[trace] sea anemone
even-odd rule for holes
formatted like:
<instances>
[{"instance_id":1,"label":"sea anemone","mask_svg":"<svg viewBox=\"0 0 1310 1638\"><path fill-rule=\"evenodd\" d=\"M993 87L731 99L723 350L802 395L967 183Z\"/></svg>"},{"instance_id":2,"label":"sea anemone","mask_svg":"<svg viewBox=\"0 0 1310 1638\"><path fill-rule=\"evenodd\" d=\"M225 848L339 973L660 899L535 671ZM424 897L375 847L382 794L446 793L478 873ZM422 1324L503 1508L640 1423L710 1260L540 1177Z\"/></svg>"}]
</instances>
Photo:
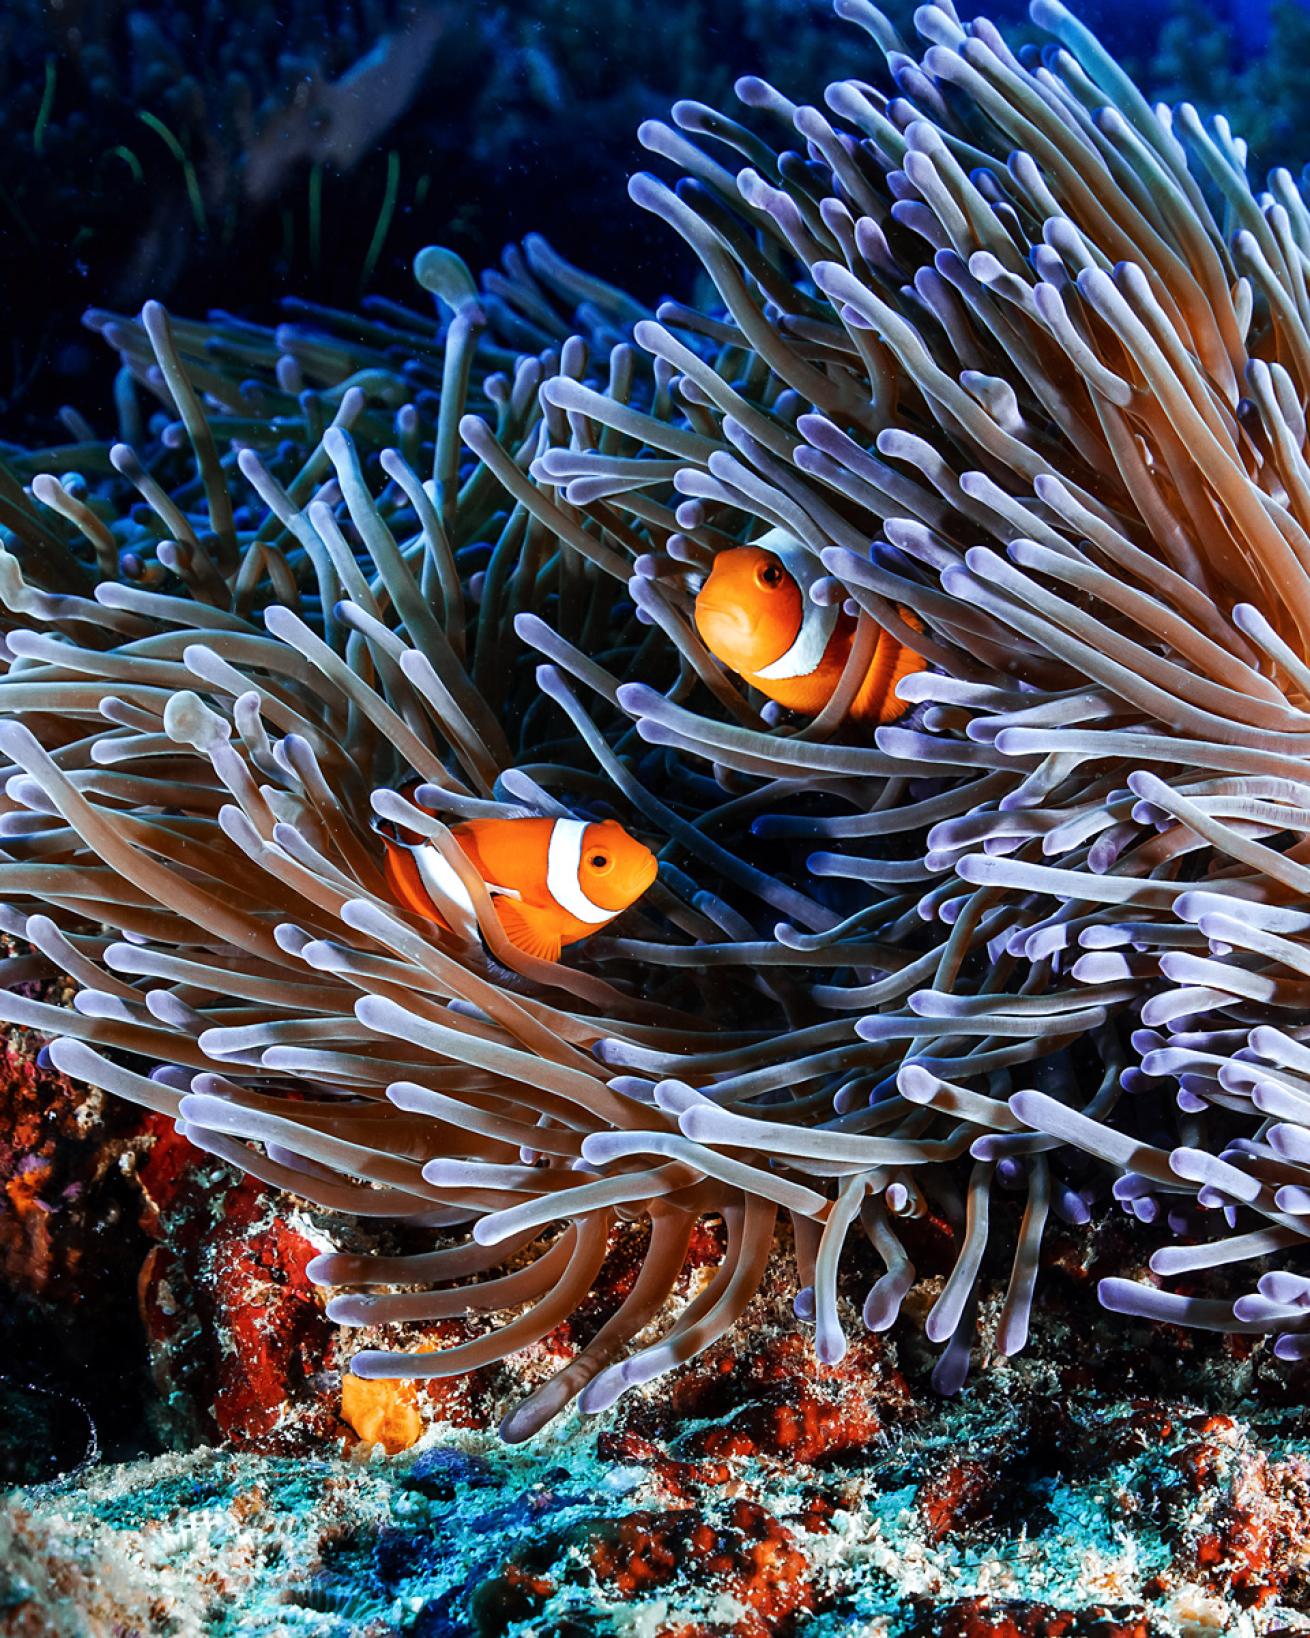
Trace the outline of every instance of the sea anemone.
<instances>
[{"instance_id":1,"label":"sea anemone","mask_svg":"<svg viewBox=\"0 0 1310 1638\"><path fill-rule=\"evenodd\" d=\"M753 79L737 85L750 125L689 103L641 132L647 148L686 171L676 189L638 175L632 198L673 225L700 258L722 305L704 314L667 306L634 337L672 372L698 451L682 449L672 483L618 460L602 500L574 481L573 451L548 452L533 470L603 524L617 514L649 544L640 597L675 625L711 552L768 528L787 530L827 571L810 595L857 610L869 640L882 627L934 662L899 686L918 723L878 729L873 750L841 743L839 702L799 734L769 730L739 698L732 726L630 683L617 694L646 740L776 784L757 834L842 838L849 846L810 855L809 872L871 884L857 922L864 935L927 952L900 972L812 993L827 1010L879 1008L854 1025L907 1101L990 1133L966 1142L975 1160L966 1244L984 1234L991 1169L1027 1168L1032 1198L1015 1280L1022 1285L1047 1196L1041 1152L1072 1144L1120 1171L1114 1193L1132 1212L1190 1237L1254 1212L1249 1231L1157 1254L1157 1272L1184 1271L1288 1248L1302 1240L1310 1060L1292 1015L1306 998L1304 830L1310 492L1304 405L1310 384L1309 214L1290 174L1276 170L1258 198L1246 180L1244 147L1220 118L1208 129L1190 107L1152 109L1077 19L1052 0L1036 0L1030 14L1055 43L1016 57L986 19L963 28L949 5L921 8L915 24L930 46L918 61L872 6L838 2L882 47L896 95L850 80L827 88L828 115ZM1278 1274L1277 1299L1208 1304L1115 1279L1102 1288L1108 1306L1220 1328L1297 1330L1305 1320ZM542 396L571 412L584 448L616 420L601 397L549 382ZM731 1142L730 1121L697 1111L681 1122L698 1137ZM761 1147L803 1164L808 1138L784 1131ZM676 506L677 533L651 528L652 497ZM877 1163L884 1151L854 1136L843 1158ZM803 770L807 805L781 813ZM769 146L775 132L804 139L803 153ZM604 484L607 463L587 457L587 483ZM1177 1080L1181 1123L1162 1105Z\"/></svg>"},{"instance_id":2,"label":"sea anemone","mask_svg":"<svg viewBox=\"0 0 1310 1638\"><path fill-rule=\"evenodd\" d=\"M444 1352L357 1354L361 1375L450 1376L546 1336L592 1289L620 1219L648 1221L646 1258L618 1312L503 1428L522 1439L575 1396L594 1411L724 1336L754 1294L785 1212L821 1360L844 1351L837 1269L857 1224L884 1263L863 1318L890 1327L915 1276L896 1224L933 1208L958 1219L956 1261L925 1319L945 1391L967 1372L995 1189L1027 1191L995 1343L1023 1347L1048 1211L1084 1222L1100 1189L1195 1240L1216 1222L1236 1236L1159 1254L1188 1268L1293 1246L1309 1168L1310 1048L1269 1024L1305 993L1300 735L1309 732L1310 484L1303 405L1310 382L1310 217L1286 172L1257 199L1228 126L1152 107L1057 0L1032 5L1052 44L1016 57L986 19L963 28L948 1L920 9L921 59L866 0L837 0L883 51L888 79L829 86L828 115L747 79L741 120L686 102L641 136L684 180L633 179L633 198L669 221L698 255L718 295L650 315L533 245L481 290L440 251L418 266L449 312L443 335L392 312L355 363L350 339L173 329L162 309L100 325L166 409L158 460L195 463L168 488L125 447L111 462L143 506L109 522L49 476L30 489L72 572L95 557L100 585L45 592L28 496L14 496L0 592L11 619L0 682L4 926L81 985L73 1015L10 993L2 1015L50 1034L60 1070L175 1116L197 1145L323 1208L473 1234L416 1256L327 1255L313 1267L345 1324L513 1312L502 1326ZM514 948L448 831L395 794L416 776L423 805L440 816L614 814L660 853L660 882L622 922L555 965ZM849 665L829 704L804 724L761 706L700 645L690 608L716 552L782 529L815 563L811 593L857 620ZM419 827L463 880L475 911L440 932L389 901L372 819ZM1111 1282L1105 1300L1138 1313L1296 1334L1303 1284L1287 1277L1233 1309ZM869 734L845 719L881 630L929 661L898 687L913 716ZM715 1276L680 1313L668 1306L695 1224L720 1215L727 1247ZM535 352L476 386L485 350L526 336ZM234 391L222 352L257 359L267 379ZM283 447L261 394L276 392L296 430ZM584 336L559 333L560 301L580 309Z\"/></svg>"}]
</instances>

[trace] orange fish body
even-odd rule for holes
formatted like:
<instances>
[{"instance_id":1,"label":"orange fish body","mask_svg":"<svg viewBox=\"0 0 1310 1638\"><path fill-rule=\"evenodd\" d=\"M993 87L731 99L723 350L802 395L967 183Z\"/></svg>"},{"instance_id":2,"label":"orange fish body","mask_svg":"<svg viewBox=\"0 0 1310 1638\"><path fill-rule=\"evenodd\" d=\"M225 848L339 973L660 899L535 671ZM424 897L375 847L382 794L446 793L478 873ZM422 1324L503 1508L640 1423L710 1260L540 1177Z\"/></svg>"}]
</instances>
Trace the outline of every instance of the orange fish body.
<instances>
[{"instance_id":1,"label":"orange fish body","mask_svg":"<svg viewBox=\"0 0 1310 1638\"><path fill-rule=\"evenodd\" d=\"M509 818L472 820L452 825L451 834L487 886L506 937L526 953L550 961L558 960L562 946L590 936L637 900L654 881L658 867L654 855L613 820L593 823L573 819ZM396 827L386 827L384 873L398 904L441 926L449 925L434 903L435 890L472 914L473 905L461 881L437 848L414 833L398 834Z\"/></svg>"},{"instance_id":2,"label":"orange fish body","mask_svg":"<svg viewBox=\"0 0 1310 1638\"><path fill-rule=\"evenodd\" d=\"M772 529L756 543L719 553L695 603L695 622L701 638L713 655L763 694L789 710L810 716L819 713L831 698L846 666L857 624L844 610L814 603L808 589L818 575L805 548L780 529ZM879 632L871 663L847 714L858 722L892 723L910 708L895 696L900 679L924 668L926 662L884 630Z\"/></svg>"}]
</instances>

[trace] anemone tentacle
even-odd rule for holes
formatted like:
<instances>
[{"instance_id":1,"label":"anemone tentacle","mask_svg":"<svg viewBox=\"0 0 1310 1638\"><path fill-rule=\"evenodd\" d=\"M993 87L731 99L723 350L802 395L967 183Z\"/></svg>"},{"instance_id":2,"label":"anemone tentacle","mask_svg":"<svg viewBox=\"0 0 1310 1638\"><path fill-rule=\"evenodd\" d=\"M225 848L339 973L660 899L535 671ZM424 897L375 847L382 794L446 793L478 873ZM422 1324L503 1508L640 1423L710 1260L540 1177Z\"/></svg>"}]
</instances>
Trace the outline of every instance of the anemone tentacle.
<instances>
[{"instance_id":1,"label":"anemone tentacle","mask_svg":"<svg viewBox=\"0 0 1310 1638\"><path fill-rule=\"evenodd\" d=\"M470 1231L471 1242L408 1259L331 1255L315 1267L343 1324L501 1311L513 1318L447 1354L363 1353L367 1375L450 1375L546 1336L592 1287L618 1220L649 1219L648 1256L629 1298L584 1352L505 1423L521 1439L575 1396L591 1411L709 1346L743 1314L785 1210L820 1358L841 1357L838 1269L857 1224L885 1267L864 1307L871 1328L891 1326L915 1276L896 1224L935 1208L954 1220L957 1258L925 1320L945 1392L964 1380L998 1190L1026 1195L996 1335L1002 1353L1023 1346L1048 1214L1085 1222L1099 1195L1194 1242L1156 1255L1160 1275L1290 1252L1310 1238L1310 1047L1298 1018L1309 994L1310 478L1310 212L1285 172L1256 194L1228 126L1149 105L1058 0L1031 7L1050 44L1015 55L985 18L964 26L947 0L918 11L919 58L871 6L858 9L887 67L828 88L826 113L744 80L740 122L687 102L641 136L683 179L634 178L631 193L695 251L716 295L649 314L531 241L480 288L448 252L425 252L416 271L444 307L441 325L390 308L356 329L323 312L281 331L94 317L123 359L122 406L139 427L89 479L30 473L33 502L95 594L37 585L38 539L15 500L0 574L7 629L0 686L0 888L11 930L81 986L73 1014L8 992L0 1016L51 1033L60 1069L175 1116L199 1146L324 1208ZM390 903L372 828L414 778L431 817L412 820L459 872L446 820L514 814L618 816L660 854L659 883L561 966L516 949L466 866L474 921L442 932ZM717 553L777 530L812 560L809 595L857 622L846 673L815 717L792 719L726 673L696 635L694 597ZM1109 1281L1106 1305L1150 1318L1277 1334L1285 1358L1310 1352L1302 1279L1283 1269L1233 1304ZM929 662L897 685L912 714L870 733L847 718L879 627ZM723 1263L681 1314L666 1311L697 1218L724 1220Z\"/></svg>"}]
</instances>

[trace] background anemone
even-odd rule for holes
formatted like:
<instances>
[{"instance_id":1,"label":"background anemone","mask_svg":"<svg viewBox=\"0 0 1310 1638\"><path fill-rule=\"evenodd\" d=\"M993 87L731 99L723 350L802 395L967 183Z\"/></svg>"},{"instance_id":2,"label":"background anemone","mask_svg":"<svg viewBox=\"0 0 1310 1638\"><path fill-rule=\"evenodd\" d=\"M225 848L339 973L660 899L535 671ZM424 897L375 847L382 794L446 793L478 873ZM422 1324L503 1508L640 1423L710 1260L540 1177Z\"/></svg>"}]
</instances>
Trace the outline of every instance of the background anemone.
<instances>
[{"instance_id":1,"label":"background anemone","mask_svg":"<svg viewBox=\"0 0 1310 1638\"><path fill-rule=\"evenodd\" d=\"M148 296L202 309L210 304L265 309L274 291L353 306L365 290L404 295L411 261L436 218L462 253L484 261L531 219L543 193L568 202L555 216L555 237L574 249L609 239L612 204L632 163L634 127L683 88L719 95L744 66L783 63L817 90L835 52L857 50L820 0L752 0L726 29L694 1L666 9L658 24L665 49L650 51L650 17L639 5L611 7L605 28L576 0L459 7L446 0L341 0L330 5L94 0L78 4L15 0L0 20L0 287L16 302L31 288L33 257L40 256L45 283L30 335L15 337L0 373L0 408L39 439L63 396L97 407L103 390L74 318L90 293L101 304L135 306ZM641 258L612 238L607 271L632 274ZM576 157L586 147L593 186L575 186Z\"/></svg>"},{"instance_id":2,"label":"background anemone","mask_svg":"<svg viewBox=\"0 0 1310 1638\"><path fill-rule=\"evenodd\" d=\"M32 944L9 982L48 962L80 984L74 1015L9 992L3 1016L51 1034L58 1069L174 1116L201 1147L322 1207L439 1228L472 1223L472 1240L403 1258L331 1254L314 1266L346 1324L513 1311L502 1326L445 1353L357 1355L361 1375L451 1375L548 1334L592 1286L618 1220L649 1222L647 1256L619 1312L504 1424L521 1439L577 1394L591 1411L710 1345L746 1308L785 1212L821 1359L844 1352L838 1264L857 1227L882 1261L863 1319L890 1327L915 1277L898 1223L935 1209L958 1221L955 1263L925 1318L947 1392L966 1374L995 1195L1024 1196L995 1337L1004 1354L1024 1345L1047 1213L1084 1221L1099 1190L1199 1243L1159 1254L1166 1273L1294 1248L1306 1195L1303 860L1310 505L1303 406L1310 379L1310 216L1288 172L1253 193L1240 140L1187 107L1155 111L1058 0L1032 6L1049 44L1015 55L991 23L924 6L919 56L865 0L838 0L882 52L886 71L829 86L825 114L754 78L738 82L741 119L686 101L640 137L682 180L638 176L631 193L687 241L718 295L701 308L666 302L654 316L531 243L479 289L449 253L425 252L417 274L445 303L444 326L376 307L359 337L325 313L288 332L96 318L124 360L121 401L154 452L115 446L103 488L13 474L0 593L11 619L0 680L4 929ZM389 904L370 827L414 774L440 815L614 813L661 852L661 882L621 924L558 967L514 949L439 820L426 831L466 879L477 917L440 936ZM822 566L813 596L847 605L860 631L834 702L805 726L763 712L695 638L689 602L715 551L783 528ZM1112 1281L1105 1300L1143 1315L1282 1333L1285 1354L1301 1348L1303 1283L1280 1273L1233 1307ZM900 685L916 715L865 740L842 724L879 626L913 642L932 665ZM667 1307L695 1223L709 1212L727 1225L720 1269L681 1313Z\"/></svg>"},{"instance_id":3,"label":"background anemone","mask_svg":"<svg viewBox=\"0 0 1310 1638\"><path fill-rule=\"evenodd\" d=\"M937 665L900 685L922 711L917 726L879 728L873 750L824 743L840 713L789 736L706 717L633 684L617 695L647 740L790 789L803 766L811 808L757 820L758 833L844 839L809 859L811 873L868 884L860 932L924 953L900 973L812 992L823 1008L856 1011L867 1071L896 1069L901 1119L948 1116L975 1160L966 1244L982 1242L993 1173L1027 1173L1031 1198L1015 1286L1047 1205L1046 1138L1074 1145L1121 1170L1115 1194L1148 1221L1163 1211L1184 1235L1253 1211L1253 1226L1200 1250L1160 1252L1157 1269L1178 1272L1296 1245L1303 1199L1296 1010L1305 998L1293 935L1300 931L1306 611L1306 205L1287 171L1253 194L1241 141L1190 108L1152 110L1072 14L1039 0L1032 17L1057 43L1016 58L985 19L964 30L948 9L925 8L915 20L929 47L916 62L880 13L847 6L884 50L898 96L852 81L828 87L826 114L753 79L737 86L749 125L689 103L641 133L648 148L686 171L676 190L639 175L632 197L673 225L697 252L723 303L703 317L668 307L635 338L681 378L682 426L708 442L672 476L622 466L599 502L573 483L572 453L548 452L533 471L603 523L616 513L640 529L652 495L670 498L680 533L649 530L643 596L675 622L714 546L779 526L807 545L831 577L812 591L911 642ZM1111 1305L1202 1324L1302 1328L1291 1304L1208 1305L1111 1281ZM928 1326L966 1320L965 1256ZM611 426L604 400L550 383L545 397ZM696 1110L683 1129L731 1142L732 1121ZM806 156L764 143L770 128L803 138ZM852 1134L846 1157L895 1158ZM1267 1109L1266 1075L1284 1077L1277 1109ZM708 333L724 345L714 365L696 343ZM1181 1124L1161 1093L1180 1080ZM905 628L901 608L921 617L928 641ZM791 1133L769 1138L768 1152L790 1154ZM744 384L722 365L737 347ZM1002 1345L1023 1328L1007 1311ZM1135 1096L1107 1123L1121 1088Z\"/></svg>"}]
</instances>

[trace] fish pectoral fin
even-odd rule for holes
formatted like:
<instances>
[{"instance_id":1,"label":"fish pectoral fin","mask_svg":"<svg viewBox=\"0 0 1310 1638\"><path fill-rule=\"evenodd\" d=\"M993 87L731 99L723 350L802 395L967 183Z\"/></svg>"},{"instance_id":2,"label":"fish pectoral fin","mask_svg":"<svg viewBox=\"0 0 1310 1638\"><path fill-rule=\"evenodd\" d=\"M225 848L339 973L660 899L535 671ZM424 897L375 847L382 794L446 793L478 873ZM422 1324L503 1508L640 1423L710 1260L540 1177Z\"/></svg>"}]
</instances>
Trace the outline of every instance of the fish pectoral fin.
<instances>
[{"instance_id":1,"label":"fish pectoral fin","mask_svg":"<svg viewBox=\"0 0 1310 1638\"><path fill-rule=\"evenodd\" d=\"M816 715L825 706L832 695L842 668L822 666L806 677L773 680L761 678L754 674L742 673L743 677L760 692L788 710L805 715Z\"/></svg>"},{"instance_id":2,"label":"fish pectoral fin","mask_svg":"<svg viewBox=\"0 0 1310 1638\"><path fill-rule=\"evenodd\" d=\"M555 962L559 960L562 947L562 939L551 912L520 901L497 897L494 901L496 911L506 935L512 943L527 954L546 961Z\"/></svg>"}]
</instances>

